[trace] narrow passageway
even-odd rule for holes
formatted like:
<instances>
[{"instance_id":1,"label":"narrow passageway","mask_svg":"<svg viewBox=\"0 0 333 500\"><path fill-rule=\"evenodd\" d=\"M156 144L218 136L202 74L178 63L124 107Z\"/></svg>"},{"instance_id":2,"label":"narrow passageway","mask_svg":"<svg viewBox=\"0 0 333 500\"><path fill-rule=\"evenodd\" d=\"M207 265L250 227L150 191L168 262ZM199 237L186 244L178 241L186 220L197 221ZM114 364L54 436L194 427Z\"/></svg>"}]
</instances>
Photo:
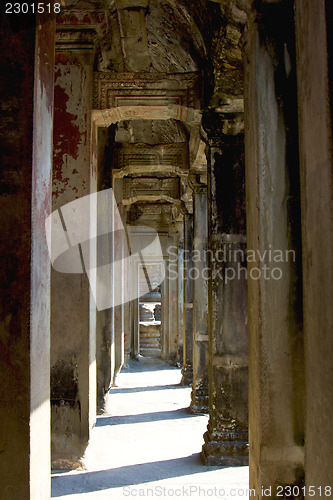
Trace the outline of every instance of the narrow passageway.
<instances>
[{"instance_id":1,"label":"narrow passageway","mask_svg":"<svg viewBox=\"0 0 333 500\"><path fill-rule=\"evenodd\" d=\"M191 388L178 385L181 377L180 369L172 367L158 359L140 358L139 362L130 362L129 367L121 371L118 380L118 387L111 390L107 413L99 416L84 458L85 470L78 470L65 473L54 473L52 477L52 497L59 499L106 499L119 500L127 497L160 498L178 497L201 498L248 498L248 467L211 467L203 466L200 459L200 452L208 420L208 415L192 415L188 410Z\"/></svg>"}]
</instances>

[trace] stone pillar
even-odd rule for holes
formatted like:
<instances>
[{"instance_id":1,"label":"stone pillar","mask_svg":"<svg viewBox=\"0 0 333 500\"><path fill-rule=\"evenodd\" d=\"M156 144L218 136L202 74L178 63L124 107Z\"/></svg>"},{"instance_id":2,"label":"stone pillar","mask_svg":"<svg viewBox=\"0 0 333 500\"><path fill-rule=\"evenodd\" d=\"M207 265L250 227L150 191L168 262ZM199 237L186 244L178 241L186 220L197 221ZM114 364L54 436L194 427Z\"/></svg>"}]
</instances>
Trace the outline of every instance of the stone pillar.
<instances>
[{"instance_id":1,"label":"stone pillar","mask_svg":"<svg viewBox=\"0 0 333 500\"><path fill-rule=\"evenodd\" d=\"M113 317L111 309L100 311L97 312L96 335L96 353L97 375L97 409L98 413L103 413L105 410L106 401L108 393L111 387L112 371L111 373L114 356L112 356L113 352Z\"/></svg>"},{"instance_id":2,"label":"stone pillar","mask_svg":"<svg viewBox=\"0 0 333 500\"><path fill-rule=\"evenodd\" d=\"M116 294L116 305L114 305L112 312L114 316L114 361L113 384L114 386L116 383L116 378L122 367L124 362L124 290L124 261L126 240L125 239L125 232L119 224L118 218L115 218L114 225L114 260L117 264L114 266L112 276L114 290ZM121 179L113 178L113 192L116 199L120 217L124 220L123 206L122 202L123 194L123 180Z\"/></svg>"},{"instance_id":3,"label":"stone pillar","mask_svg":"<svg viewBox=\"0 0 333 500\"><path fill-rule=\"evenodd\" d=\"M130 358L130 342L131 334L130 336L131 328L131 302L128 300L129 296L129 261L126 259L124 263L124 274L123 278L124 294L124 301L125 299L123 314L124 336L124 364L126 365ZM127 256L127 252L125 255Z\"/></svg>"},{"instance_id":4,"label":"stone pillar","mask_svg":"<svg viewBox=\"0 0 333 500\"><path fill-rule=\"evenodd\" d=\"M193 379L190 408L192 413L204 413L208 412L208 306L208 282L206 257L208 238L207 190L207 185L194 185L193 194L193 230L194 234L193 245L193 346Z\"/></svg>"},{"instance_id":5,"label":"stone pillar","mask_svg":"<svg viewBox=\"0 0 333 500\"><path fill-rule=\"evenodd\" d=\"M114 317L112 308L96 311L96 356L97 378L97 409L98 413L102 413L106 410L107 399L112 381L112 375L114 371ZM97 172L98 176L97 185L97 190L100 191L111 187L110 170L110 166L107 159L107 152L110 147L110 132L108 128L100 127L97 133L97 144L96 148L97 152ZM103 246L103 255L108 257L105 260L112 262L114 257L113 254L114 250L113 243L114 234L110 232L109 236L98 243ZM103 213L107 214L107 221L110 214L110 207L103 206L99 202L98 215L101 223L108 223L101 215ZM110 282L111 293L113 286L113 282Z\"/></svg>"},{"instance_id":6,"label":"stone pillar","mask_svg":"<svg viewBox=\"0 0 333 500\"><path fill-rule=\"evenodd\" d=\"M167 263L168 269L167 276L169 293L168 296L168 305L167 309L169 329L168 341L167 358L174 363L177 361L178 351L178 240L178 234L177 234L170 238L174 252L175 260L171 261L170 255Z\"/></svg>"},{"instance_id":7,"label":"stone pillar","mask_svg":"<svg viewBox=\"0 0 333 500\"><path fill-rule=\"evenodd\" d=\"M96 305L92 304L88 279L85 273L79 274L65 273L53 270L51 280L51 380L52 456L55 468L64 465L68 467L75 466L82 455L88 442L90 431L94 423L96 410L96 376L95 351ZM69 41L56 46L55 77L54 156L52 211L63 210L68 203L96 191L97 183L96 172L90 168L90 147L93 65L94 59L93 42L80 49ZM85 213L77 213L77 229L86 228L87 234L96 221ZM63 215L65 226L67 219Z\"/></svg>"},{"instance_id":8,"label":"stone pillar","mask_svg":"<svg viewBox=\"0 0 333 500\"><path fill-rule=\"evenodd\" d=\"M114 351L115 359L115 363L113 377L113 385L116 385L116 380L119 373L124 363L124 307L122 303L114 308L114 324L115 334L114 345L115 353ZM118 282L122 287L122 280L120 276Z\"/></svg>"},{"instance_id":9,"label":"stone pillar","mask_svg":"<svg viewBox=\"0 0 333 500\"><path fill-rule=\"evenodd\" d=\"M306 497L325 495L325 486L333 486L333 477L332 473L333 453L330 437L331 431L331 417L333 413L332 383L333 377L333 311L332 307L333 287L332 247L333 241L333 204L332 181L333 168L332 149L332 56L333 52L332 33L332 2L307 2L296 0L297 63L300 143L303 255L303 289L306 381L305 436L305 473Z\"/></svg>"},{"instance_id":10,"label":"stone pillar","mask_svg":"<svg viewBox=\"0 0 333 500\"><path fill-rule=\"evenodd\" d=\"M193 283L191 270L192 268L193 240L193 214L184 214L184 245L183 268L184 283L183 287L184 293L183 332L183 359L182 378L181 385L191 385L193 380Z\"/></svg>"},{"instance_id":11,"label":"stone pillar","mask_svg":"<svg viewBox=\"0 0 333 500\"><path fill-rule=\"evenodd\" d=\"M207 431L204 436L205 441L202 456L206 465L246 465L248 461L248 352L246 268L244 264L246 257L245 231L244 150L244 137L226 137L220 149L210 148L208 167L209 201L209 254L211 275L209 281L209 327L210 343L209 372L210 376L209 399L209 421Z\"/></svg>"},{"instance_id":12,"label":"stone pillar","mask_svg":"<svg viewBox=\"0 0 333 500\"><path fill-rule=\"evenodd\" d=\"M168 274L169 270L168 259L164 259L165 278L162 284L161 289L161 357L166 359L168 355L169 335L169 281Z\"/></svg>"},{"instance_id":13,"label":"stone pillar","mask_svg":"<svg viewBox=\"0 0 333 500\"><path fill-rule=\"evenodd\" d=\"M124 362L126 365L131 357L132 341L132 320L133 310L132 303L130 299L131 275L131 266L129 258L129 249L126 243L124 250L124 255L125 259L124 264L123 285L124 285L124 326ZM127 217L126 211L126 207L124 207L124 223L126 223Z\"/></svg>"},{"instance_id":14,"label":"stone pillar","mask_svg":"<svg viewBox=\"0 0 333 500\"><path fill-rule=\"evenodd\" d=\"M292 2L263 5L257 19L250 20L246 50L245 112L247 217L249 326L250 422L250 487L256 489L257 498L265 498L261 488L272 488L272 498L277 498L276 485L291 485L302 486L304 477L304 378L302 304L301 235L297 111L294 12ZM311 122L318 112L313 110ZM284 26L283 30L277 29L281 22ZM319 221L318 212L313 220Z\"/></svg>"},{"instance_id":15,"label":"stone pillar","mask_svg":"<svg viewBox=\"0 0 333 500\"><path fill-rule=\"evenodd\" d=\"M184 283L183 257L184 245L184 225L183 220L178 226L179 241L178 250L178 314L178 354L177 359L180 364L183 365L183 354L184 344L183 325L184 303L184 291L183 287Z\"/></svg>"},{"instance_id":16,"label":"stone pillar","mask_svg":"<svg viewBox=\"0 0 333 500\"><path fill-rule=\"evenodd\" d=\"M132 359L138 360L139 358L140 340L139 336L140 332L139 323L139 299L134 299L131 303L131 314L132 332L131 351L131 355Z\"/></svg>"},{"instance_id":17,"label":"stone pillar","mask_svg":"<svg viewBox=\"0 0 333 500\"><path fill-rule=\"evenodd\" d=\"M1 373L0 396L0 489L2 498L17 500L46 500L50 498L50 420L49 397L50 293L50 260L45 235L45 220L51 211L52 126L53 108L54 29L54 22L28 16L10 15L1 15L0 56L2 74L0 119L1 193L0 200L1 216L0 268L1 272L0 293L1 298L0 357Z\"/></svg>"}]
</instances>

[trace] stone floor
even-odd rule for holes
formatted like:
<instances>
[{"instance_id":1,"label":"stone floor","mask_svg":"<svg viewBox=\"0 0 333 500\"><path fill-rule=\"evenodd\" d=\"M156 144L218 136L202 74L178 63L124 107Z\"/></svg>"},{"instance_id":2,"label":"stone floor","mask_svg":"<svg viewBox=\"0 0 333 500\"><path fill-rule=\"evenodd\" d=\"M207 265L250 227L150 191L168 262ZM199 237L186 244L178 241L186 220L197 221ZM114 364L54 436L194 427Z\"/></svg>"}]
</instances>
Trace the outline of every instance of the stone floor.
<instances>
[{"instance_id":1,"label":"stone floor","mask_svg":"<svg viewBox=\"0 0 333 500\"><path fill-rule=\"evenodd\" d=\"M208 419L206 415L192 415L187 411L190 401L190 388L178 386L181 376L179 369L168 365L159 360L140 357L139 362L133 362L119 374L118 388L112 389L108 404L108 413L99 417L84 459L85 470L57 473L52 474L52 498L71 500L120 500L126 498L170 498L175 497L196 499L209 498L228 499L249 498L248 487L248 467L208 467L201 465L200 452Z\"/></svg>"}]
</instances>

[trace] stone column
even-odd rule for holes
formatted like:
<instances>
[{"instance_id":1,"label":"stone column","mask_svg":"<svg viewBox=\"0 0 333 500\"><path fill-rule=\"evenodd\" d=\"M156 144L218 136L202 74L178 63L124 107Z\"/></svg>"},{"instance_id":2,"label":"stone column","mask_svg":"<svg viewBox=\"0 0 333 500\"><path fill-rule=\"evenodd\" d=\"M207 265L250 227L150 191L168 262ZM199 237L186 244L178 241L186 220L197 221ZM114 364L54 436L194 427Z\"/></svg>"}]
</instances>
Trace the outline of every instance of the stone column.
<instances>
[{"instance_id":1,"label":"stone column","mask_svg":"<svg viewBox=\"0 0 333 500\"><path fill-rule=\"evenodd\" d=\"M169 329L168 341L167 358L174 363L177 361L178 351L178 234L176 234L170 238L173 250L176 250L174 262L169 255L167 267L168 265L168 271L167 275L169 292L168 295L168 305L167 309Z\"/></svg>"},{"instance_id":2,"label":"stone column","mask_svg":"<svg viewBox=\"0 0 333 500\"><path fill-rule=\"evenodd\" d=\"M123 315L124 321L123 319L124 329L124 364L126 365L130 358L130 340L131 334L130 336L131 328L131 303L129 300L129 261L126 259L124 263L124 274L123 278L124 294L124 301L125 299ZM125 254L127 257L127 250Z\"/></svg>"},{"instance_id":3,"label":"stone column","mask_svg":"<svg viewBox=\"0 0 333 500\"><path fill-rule=\"evenodd\" d=\"M96 357L97 379L97 407L98 413L103 413L106 408L107 400L112 381L112 375L114 371L114 317L112 308L96 311ZM97 190L100 191L111 188L110 164L109 166L106 152L110 147L110 132L108 128L100 127L97 133L97 172L98 176L97 185ZM99 246L103 245L103 258L111 263L114 257L114 247L113 242L114 234L110 233L108 237L99 242ZM101 206L101 202L98 207L99 211L98 217L101 223L107 224L107 221L111 215L110 206ZM110 281L110 291L113 292L113 282ZM101 215L106 214L106 220Z\"/></svg>"},{"instance_id":4,"label":"stone column","mask_svg":"<svg viewBox=\"0 0 333 500\"><path fill-rule=\"evenodd\" d=\"M207 186L195 184L193 188L193 208L194 212L193 217L194 232L193 247L193 352L193 379L190 408L192 413L204 413L208 412L208 306L208 287L207 264L206 260L208 233L207 194Z\"/></svg>"},{"instance_id":5,"label":"stone column","mask_svg":"<svg viewBox=\"0 0 333 500\"><path fill-rule=\"evenodd\" d=\"M183 261L184 241L184 225L183 220L178 226L179 241L178 250L178 314L178 354L177 359L180 364L183 365L183 351L184 347L183 325L184 303L184 291L183 287L184 283Z\"/></svg>"},{"instance_id":6,"label":"stone column","mask_svg":"<svg viewBox=\"0 0 333 500\"><path fill-rule=\"evenodd\" d=\"M164 261L165 277L161 287L161 354L162 358L166 359L168 355L169 333L169 282L168 273L169 269L167 257Z\"/></svg>"},{"instance_id":7,"label":"stone column","mask_svg":"<svg viewBox=\"0 0 333 500\"><path fill-rule=\"evenodd\" d=\"M132 332L131 351L131 355L132 359L138 360L139 358L140 340L139 335L140 331L139 324L139 299L134 299L131 303L131 314Z\"/></svg>"},{"instance_id":8,"label":"stone column","mask_svg":"<svg viewBox=\"0 0 333 500\"><path fill-rule=\"evenodd\" d=\"M202 455L204 462L208 465L244 465L248 463L248 348L246 268L244 264L246 257L245 231L244 152L244 137L226 137L221 150L211 147L208 164L209 204L209 255L210 263L209 296L209 331L210 341L209 372L209 421L207 431L204 436L205 442Z\"/></svg>"},{"instance_id":9,"label":"stone column","mask_svg":"<svg viewBox=\"0 0 333 500\"><path fill-rule=\"evenodd\" d=\"M332 2L307 2L296 0L297 66L300 140L303 256L303 288L306 380L305 437L305 482L307 494L305 498L309 499L314 490L316 496L325 495L325 486L333 486L332 466L333 460L333 451L331 443L331 417L333 413L332 383L333 377L333 311L332 307L333 285L332 246L333 233L332 150L332 56L333 52L332 35Z\"/></svg>"},{"instance_id":10,"label":"stone column","mask_svg":"<svg viewBox=\"0 0 333 500\"><path fill-rule=\"evenodd\" d=\"M63 464L67 467L75 466L85 450L96 411L96 378L95 351L96 306L91 301L89 282L86 273L79 274L65 273L53 269L51 280L51 377L52 455L56 467ZM68 203L96 191L97 181L96 172L91 169L90 152L92 85L94 55L92 39L80 50L66 38L66 42L62 44L60 36L56 50L55 75L54 158L52 211L63 210ZM86 234L96 222L86 213L77 213L77 231L86 228ZM67 221L64 216L65 226Z\"/></svg>"},{"instance_id":11,"label":"stone column","mask_svg":"<svg viewBox=\"0 0 333 500\"><path fill-rule=\"evenodd\" d=\"M121 305L117 305L114 309L114 321L115 337L114 341L115 355L115 363L113 377L113 385L116 385L116 381L117 377L124 363L124 307L121 303ZM118 283L121 285L122 278L120 276Z\"/></svg>"},{"instance_id":12,"label":"stone column","mask_svg":"<svg viewBox=\"0 0 333 500\"><path fill-rule=\"evenodd\" d=\"M114 361L113 384L116 385L116 378L122 367L124 362L124 297L125 293L124 286L124 261L126 240L125 237L125 232L119 222L118 218L115 218L114 225L114 262L116 263L113 269L112 275L113 285L115 293L116 303L113 308L114 322ZM113 192L116 199L120 217L124 220L124 210L122 202L123 194L123 179L113 178Z\"/></svg>"},{"instance_id":13,"label":"stone column","mask_svg":"<svg viewBox=\"0 0 333 500\"><path fill-rule=\"evenodd\" d=\"M132 303L130 299L131 273L131 266L129 258L129 249L126 243L124 250L125 251L124 255L125 259L124 264L124 273L123 277L124 293L124 354L124 362L126 365L131 357L131 350L132 346L131 342L132 336ZM127 217L126 211L126 207L124 207L124 223L126 223Z\"/></svg>"},{"instance_id":14,"label":"stone column","mask_svg":"<svg viewBox=\"0 0 333 500\"><path fill-rule=\"evenodd\" d=\"M281 3L263 6L258 15L259 22L251 18L246 49L245 85L247 228L248 260L249 340L250 404L250 485L257 490L257 498L265 498L261 488L272 488L272 498L276 498L277 484L302 486L304 475L304 374L302 294L302 264L298 143L294 13L292 3ZM276 29L280 21L285 25L283 30ZM318 111L312 111L311 122ZM321 220L318 213L315 220Z\"/></svg>"},{"instance_id":15,"label":"stone column","mask_svg":"<svg viewBox=\"0 0 333 500\"><path fill-rule=\"evenodd\" d=\"M183 269L184 283L183 287L184 293L183 332L183 359L182 378L181 385L191 385L193 380L193 283L191 270L192 268L193 240L193 214L184 214L184 246Z\"/></svg>"},{"instance_id":16,"label":"stone column","mask_svg":"<svg viewBox=\"0 0 333 500\"><path fill-rule=\"evenodd\" d=\"M51 211L52 127L53 109L54 29L54 22L28 16L1 15L0 56L2 74L0 119L1 193L0 200L1 216L0 269L1 273L0 292L1 301L0 356L1 373L0 396L0 489L2 498L17 500L48 500L50 496L50 420L49 397L50 293L50 259L45 236L45 220Z\"/></svg>"},{"instance_id":17,"label":"stone column","mask_svg":"<svg viewBox=\"0 0 333 500\"><path fill-rule=\"evenodd\" d=\"M113 359L114 360L113 352L114 350L113 329L114 331L112 309L102 310L97 312L96 333L96 353L97 375L97 409L98 413L104 413L108 393L111 387Z\"/></svg>"}]
</instances>

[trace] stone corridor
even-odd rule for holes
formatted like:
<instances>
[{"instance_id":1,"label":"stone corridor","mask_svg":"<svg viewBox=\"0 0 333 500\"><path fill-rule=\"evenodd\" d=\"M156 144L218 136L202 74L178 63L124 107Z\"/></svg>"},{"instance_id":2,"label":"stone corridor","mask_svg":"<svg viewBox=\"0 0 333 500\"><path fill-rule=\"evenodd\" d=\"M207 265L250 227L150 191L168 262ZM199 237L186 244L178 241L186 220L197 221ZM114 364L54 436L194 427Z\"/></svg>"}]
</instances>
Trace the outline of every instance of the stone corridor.
<instances>
[{"instance_id":1,"label":"stone corridor","mask_svg":"<svg viewBox=\"0 0 333 500\"><path fill-rule=\"evenodd\" d=\"M231 498L230 493L236 499L247 498L248 482L248 467L225 467L203 466L200 459L202 436L207 426L208 415L191 414L188 410L191 396L191 387L178 385L181 379L181 370L171 366L161 360L141 357L139 362L131 361L128 368L123 369L118 379L118 387L111 390L105 414L99 416L84 458L84 470L65 472L54 471L52 478L52 498L59 500L122 500L126 498L170 498L175 497L197 499L212 496L212 492L220 492L213 498Z\"/></svg>"},{"instance_id":2,"label":"stone corridor","mask_svg":"<svg viewBox=\"0 0 333 500\"><path fill-rule=\"evenodd\" d=\"M124 486L189 484L222 485L249 484L257 500L286 498L306 500L333 492L333 448L332 444L333 382L333 0L87 0L5 1L0 17L0 500L50 500L52 475L54 498L117 498ZM142 354L161 359L160 370L142 364Z\"/></svg>"}]
</instances>

